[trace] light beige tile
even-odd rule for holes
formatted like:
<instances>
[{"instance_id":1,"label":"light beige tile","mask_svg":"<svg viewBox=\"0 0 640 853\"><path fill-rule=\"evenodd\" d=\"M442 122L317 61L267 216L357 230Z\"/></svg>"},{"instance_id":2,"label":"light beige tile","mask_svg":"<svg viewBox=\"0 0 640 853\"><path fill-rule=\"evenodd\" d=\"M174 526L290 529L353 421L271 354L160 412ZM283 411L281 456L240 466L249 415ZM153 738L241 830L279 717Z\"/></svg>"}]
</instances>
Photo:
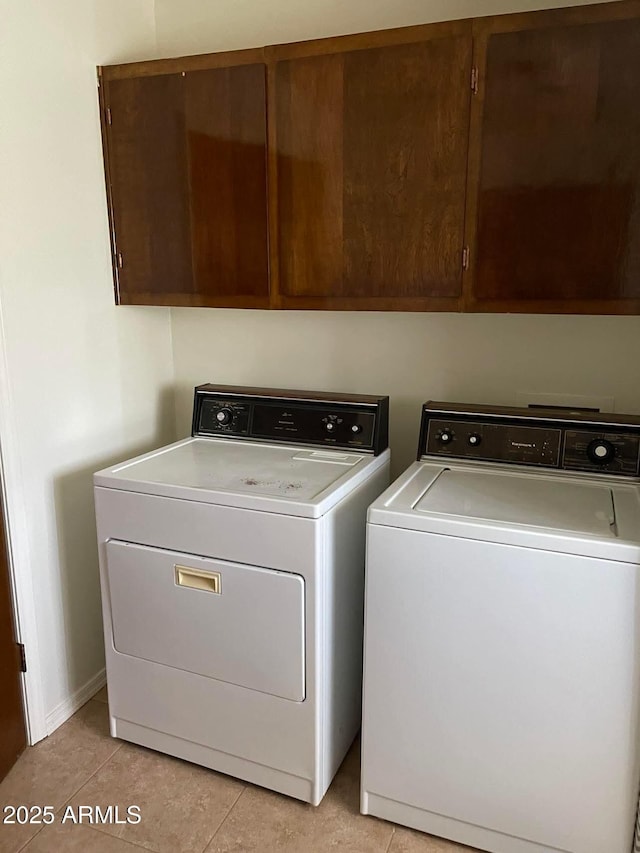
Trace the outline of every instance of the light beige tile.
<instances>
[{"instance_id":1,"label":"light beige tile","mask_svg":"<svg viewBox=\"0 0 640 853\"><path fill-rule=\"evenodd\" d=\"M0 853L16 853L23 849L24 845L42 829L42 825L2 825L0 828ZM0 796L0 807L4 807L6 803Z\"/></svg>"},{"instance_id":2,"label":"light beige tile","mask_svg":"<svg viewBox=\"0 0 640 853\"><path fill-rule=\"evenodd\" d=\"M243 783L198 766L126 743L118 752L71 800L71 806L85 805L118 806L122 815L130 804L140 806L141 818L140 824L100 825L99 831L122 838L158 853L201 853L209 842L243 789Z\"/></svg>"},{"instance_id":3,"label":"light beige tile","mask_svg":"<svg viewBox=\"0 0 640 853\"><path fill-rule=\"evenodd\" d=\"M391 824L361 816L359 812L359 751L355 746L345 760L325 798L317 808L269 791L252 786L247 787L207 849L208 853L319 853L327 851L345 853L385 853L393 831Z\"/></svg>"},{"instance_id":4,"label":"light beige tile","mask_svg":"<svg viewBox=\"0 0 640 853\"><path fill-rule=\"evenodd\" d=\"M121 741L111 738L109 734L107 709L104 704L90 701L50 736L33 747L28 748L0 785L0 805L50 805L56 810L83 785L90 777L121 745ZM0 853L14 853L42 828L42 824L2 826L0 837Z\"/></svg>"},{"instance_id":5,"label":"light beige tile","mask_svg":"<svg viewBox=\"0 0 640 853\"><path fill-rule=\"evenodd\" d=\"M66 853L136 853L140 853L141 849L125 841L97 831L85 825L65 824L56 823L46 827L24 848L24 853L51 853L59 851Z\"/></svg>"},{"instance_id":6,"label":"light beige tile","mask_svg":"<svg viewBox=\"0 0 640 853\"><path fill-rule=\"evenodd\" d=\"M103 688L94 695L93 699L104 703L108 705L108 697L107 688L106 684Z\"/></svg>"},{"instance_id":7,"label":"light beige tile","mask_svg":"<svg viewBox=\"0 0 640 853\"><path fill-rule=\"evenodd\" d=\"M480 853L473 848L460 845L454 842L404 828L399 826L395 831L388 853Z\"/></svg>"}]
</instances>

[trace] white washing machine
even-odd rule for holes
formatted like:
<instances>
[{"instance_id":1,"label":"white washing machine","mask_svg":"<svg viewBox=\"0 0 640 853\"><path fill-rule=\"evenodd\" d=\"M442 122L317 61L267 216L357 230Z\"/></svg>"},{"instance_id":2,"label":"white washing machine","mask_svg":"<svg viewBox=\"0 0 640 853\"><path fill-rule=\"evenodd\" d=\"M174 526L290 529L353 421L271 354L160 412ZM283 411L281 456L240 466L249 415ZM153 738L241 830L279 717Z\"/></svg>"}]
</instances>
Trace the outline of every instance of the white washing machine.
<instances>
[{"instance_id":1,"label":"white washing machine","mask_svg":"<svg viewBox=\"0 0 640 853\"><path fill-rule=\"evenodd\" d=\"M192 437L95 474L95 488L111 735L218 770L315 804L320 802L360 725L365 521L367 508L389 483L388 398L275 391L207 385L196 388Z\"/></svg>"},{"instance_id":2,"label":"white washing machine","mask_svg":"<svg viewBox=\"0 0 640 853\"><path fill-rule=\"evenodd\" d=\"M640 418L429 403L424 406L418 460L371 506L368 519L361 811L495 853L631 853L640 775Z\"/></svg>"}]
</instances>

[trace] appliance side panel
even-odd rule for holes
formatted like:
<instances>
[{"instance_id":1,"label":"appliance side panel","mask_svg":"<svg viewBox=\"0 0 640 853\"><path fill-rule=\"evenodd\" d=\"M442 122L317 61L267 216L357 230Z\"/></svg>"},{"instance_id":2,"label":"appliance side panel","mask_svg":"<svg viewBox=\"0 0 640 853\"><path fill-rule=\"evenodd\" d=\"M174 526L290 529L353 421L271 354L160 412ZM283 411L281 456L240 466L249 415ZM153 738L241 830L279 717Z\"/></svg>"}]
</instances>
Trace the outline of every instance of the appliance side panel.
<instances>
[{"instance_id":1,"label":"appliance side panel","mask_svg":"<svg viewBox=\"0 0 640 853\"><path fill-rule=\"evenodd\" d=\"M375 795L474 826L537 842L545 849L579 850L583 853L626 853L631 847L639 778L640 591L639 566L371 525L368 540L363 751L363 809L372 813ZM482 847L480 834L475 841L466 834L466 843ZM431 832L436 827L428 822L421 826Z\"/></svg>"},{"instance_id":2,"label":"appliance side panel","mask_svg":"<svg viewBox=\"0 0 640 853\"><path fill-rule=\"evenodd\" d=\"M325 560L323 585L324 597L324 632L322 689L324 722L322 729L324 740L323 750L324 786L326 790L359 729L361 720L362 662L362 649L366 516L368 507L389 485L390 465L388 457L385 463L323 518L325 551Z\"/></svg>"}]
</instances>

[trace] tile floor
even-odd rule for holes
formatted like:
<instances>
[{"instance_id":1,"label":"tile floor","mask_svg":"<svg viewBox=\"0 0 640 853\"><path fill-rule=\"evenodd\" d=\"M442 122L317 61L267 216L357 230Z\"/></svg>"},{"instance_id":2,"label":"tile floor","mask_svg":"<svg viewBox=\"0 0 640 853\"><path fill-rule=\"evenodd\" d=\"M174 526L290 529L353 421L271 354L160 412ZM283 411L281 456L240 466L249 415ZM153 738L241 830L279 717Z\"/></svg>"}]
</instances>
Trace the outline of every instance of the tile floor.
<instances>
[{"instance_id":1,"label":"tile floor","mask_svg":"<svg viewBox=\"0 0 640 853\"><path fill-rule=\"evenodd\" d=\"M472 849L437 839L373 818L360 816L358 808L359 758L357 744L351 749L320 807L313 807L220 774L109 737L106 698L104 689L47 739L26 751L0 786L0 805L51 805L57 813L52 825L0 825L0 853L134 853L140 849L161 853L321 853L471 853ZM138 824L102 824L98 826L60 822L67 805L119 806L121 816L132 803L140 806L142 819Z\"/></svg>"}]
</instances>

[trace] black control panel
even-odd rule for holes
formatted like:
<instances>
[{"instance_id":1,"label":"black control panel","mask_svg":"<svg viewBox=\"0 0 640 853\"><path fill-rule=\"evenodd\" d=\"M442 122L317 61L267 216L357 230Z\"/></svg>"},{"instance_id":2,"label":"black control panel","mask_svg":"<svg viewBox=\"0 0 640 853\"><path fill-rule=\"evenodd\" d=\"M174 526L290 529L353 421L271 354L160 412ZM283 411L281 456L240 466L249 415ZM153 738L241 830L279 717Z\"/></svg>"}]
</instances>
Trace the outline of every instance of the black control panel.
<instances>
[{"instance_id":1,"label":"black control panel","mask_svg":"<svg viewBox=\"0 0 640 853\"><path fill-rule=\"evenodd\" d=\"M309 444L379 453L388 447L388 397L379 397L355 395L335 395L319 392L304 392L208 385L195 388L192 434L196 436L210 436Z\"/></svg>"},{"instance_id":2,"label":"black control panel","mask_svg":"<svg viewBox=\"0 0 640 853\"><path fill-rule=\"evenodd\" d=\"M515 425L509 426L479 421L463 422L433 419L429 425L426 452L430 454L442 454L493 461L556 466L560 457L561 437L561 430Z\"/></svg>"},{"instance_id":3,"label":"black control panel","mask_svg":"<svg viewBox=\"0 0 640 853\"><path fill-rule=\"evenodd\" d=\"M424 456L539 466L558 469L616 474L634 477L640 476L640 417L548 409L525 409L477 406L428 402L423 407L418 459Z\"/></svg>"}]
</instances>

